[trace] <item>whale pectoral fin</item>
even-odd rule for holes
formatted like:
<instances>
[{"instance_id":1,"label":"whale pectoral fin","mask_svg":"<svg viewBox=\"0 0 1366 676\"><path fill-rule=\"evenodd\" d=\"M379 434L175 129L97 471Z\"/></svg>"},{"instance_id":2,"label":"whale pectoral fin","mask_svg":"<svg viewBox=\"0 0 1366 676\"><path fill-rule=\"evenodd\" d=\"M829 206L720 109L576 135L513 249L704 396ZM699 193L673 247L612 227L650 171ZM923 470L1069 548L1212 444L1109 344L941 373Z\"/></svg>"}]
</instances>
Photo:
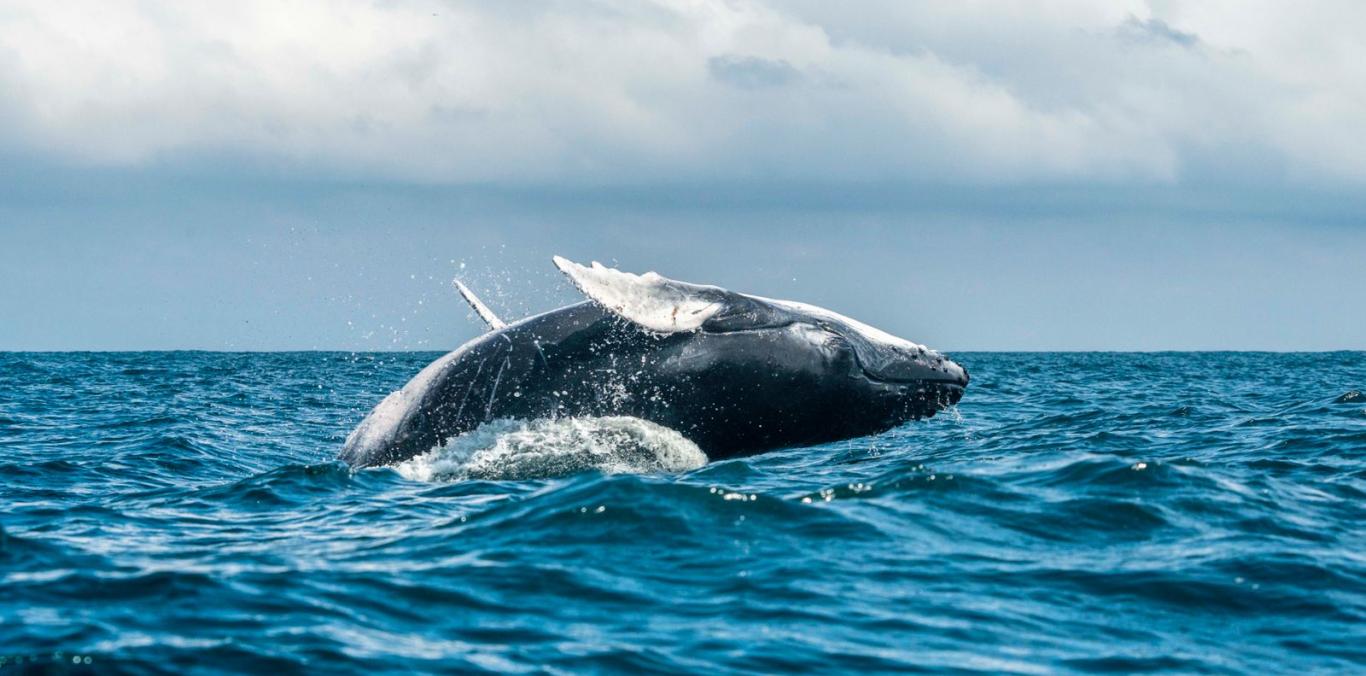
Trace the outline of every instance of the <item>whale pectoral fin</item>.
<instances>
[{"instance_id":1,"label":"whale pectoral fin","mask_svg":"<svg viewBox=\"0 0 1366 676\"><path fill-rule=\"evenodd\" d=\"M504 328L507 324L500 319L469 289L461 282L457 278L453 283L464 299L471 307L489 326L491 330L498 330Z\"/></svg>"},{"instance_id":2,"label":"whale pectoral fin","mask_svg":"<svg viewBox=\"0 0 1366 676\"><path fill-rule=\"evenodd\" d=\"M637 275L606 267L595 261L589 268L555 255L554 264L589 298L613 313L649 331L666 334L700 330L721 333L782 325L793 322L792 313L776 302L707 285L700 285L668 279L653 272Z\"/></svg>"},{"instance_id":3,"label":"whale pectoral fin","mask_svg":"<svg viewBox=\"0 0 1366 676\"><path fill-rule=\"evenodd\" d=\"M555 255L553 262L586 296L613 313L650 331L664 334L699 330L706 322L725 308L730 297L737 295L718 287L693 284L667 279L653 272L637 275L606 267L595 261L590 268Z\"/></svg>"}]
</instances>

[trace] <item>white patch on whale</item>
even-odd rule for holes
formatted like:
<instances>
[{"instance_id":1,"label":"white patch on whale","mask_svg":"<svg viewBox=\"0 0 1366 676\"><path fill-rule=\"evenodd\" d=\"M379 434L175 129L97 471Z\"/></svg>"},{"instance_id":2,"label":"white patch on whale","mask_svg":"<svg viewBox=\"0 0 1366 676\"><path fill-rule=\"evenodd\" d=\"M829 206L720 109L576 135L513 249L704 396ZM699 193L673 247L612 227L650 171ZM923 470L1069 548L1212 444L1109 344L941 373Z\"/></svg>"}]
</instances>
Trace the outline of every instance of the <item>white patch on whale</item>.
<instances>
[{"instance_id":1,"label":"white patch on whale","mask_svg":"<svg viewBox=\"0 0 1366 676\"><path fill-rule=\"evenodd\" d=\"M654 272L637 275L606 267L595 261L589 268L555 255L554 264L588 297L610 311L646 329L660 333L671 333L696 330L723 308L723 297L727 292L720 288L680 282L663 277Z\"/></svg>"},{"instance_id":2,"label":"white patch on whale","mask_svg":"<svg viewBox=\"0 0 1366 676\"><path fill-rule=\"evenodd\" d=\"M483 319L491 330L499 330L506 327L506 323L497 317L495 313L474 294L459 278L451 281L462 297L471 307L481 319Z\"/></svg>"},{"instance_id":3,"label":"white patch on whale","mask_svg":"<svg viewBox=\"0 0 1366 676\"><path fill-rule=\"evenodd\" d=\"M531 421L500 420L490 421L471 431L453 438L429 452L391 466L407 479L419 481L518 480L563 476L593 470L608 474L628 473L637 474L682 472L705 466L708 457L694 443L675 430L642 419L625 416L543 419Z\"/></svg>"},{"instance_id":4,"label":"white patch on whale","mask_svg":"<svg viewBox=\"0 0 1366 676\"><path fill-rule=\"evenodd\" d=\"M390 393L377 405L347 437L345 447L373 448L384 444L392 433L420 402L423 393L438 374L462 355L468 348L467 344L447 354L428 365L399 390Z\"/></svg>"}]
</instances>

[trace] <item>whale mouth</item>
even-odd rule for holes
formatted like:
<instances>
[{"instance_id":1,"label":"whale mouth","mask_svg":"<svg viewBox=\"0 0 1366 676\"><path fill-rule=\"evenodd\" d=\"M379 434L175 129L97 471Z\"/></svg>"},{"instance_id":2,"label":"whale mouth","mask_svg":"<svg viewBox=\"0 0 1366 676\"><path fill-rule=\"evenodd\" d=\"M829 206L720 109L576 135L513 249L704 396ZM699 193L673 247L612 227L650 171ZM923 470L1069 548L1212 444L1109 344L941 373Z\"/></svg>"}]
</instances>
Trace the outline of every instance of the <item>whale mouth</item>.
<instances>
[{"instance_id":1,"label":"whale mouth","mask_svg":"<svg viewBox=\"0 0 1366 676\"><path fill-rule=\"evenodd\" d=\"M966 387L956 382L945 382L934 384L928 388L927 399L932 398L940 409L955 405L960 401L965 392Z\"/></svg>"},{"instance_id":2,"label":"whale mouth","mask_svg":"<svg viewBox=\"0 0 1366 676\"><path fill-rule=\"evenodd\" d=\"M930 373L901 376L890 374L877 373L865 368L860 369L865 377L871 381L887 385L935 388L941 388L958 391L956 396L960 399L970 380L967 370L959 366L962 376L958 378L947 376L941 372L924 369Z\"/></svg>"},{"instance_id":3,"label":"whale mouth","mask_svg":"<svg viewBox=\"0 0 1366 676\"><path fill-rule=\"evenodd\" d=\"M887 382L890 384L904 386L904 390L909 396L904 395L906 414L911 418L933 417L937 412L957 405L962 398L966 389L962 381L939 380L935 381L915 381Z\"/></svg>"},{"instance_id":4,"label":"whale mouth","mask_svg":"<svg viewBox=\"0 0 1366 676\"><path fill-rule=\"evenodd\" d=\"M944 407L956 405L961 399L966 391L966 386L955 383L946 383L938 386L948 402Z\"/></svg>"},{"instance_id":5,"label":"whale mouth","mask_svg":"<svg viewBox=\"0 0 1366 676\"><path fill-rule=\"evenodd\" d=\"M961 391L971 381L967 370L959 364L934 351L918 354L906 354L893 350L851 342L851 347L856 365L866 378L877 383L896 386L955 387Z\"/></svg>"},{"instance_id":6,"label":"whale mouth","mask_svg":"<svg viewBox=\"0 0 1366 676\"><path fill-rule=\"evenodd\" d=\"M870 373L865 368L862 373L869 381L895 388L909 394L907 410L911 418L932 417L939 411L957 405L964 395L969 378L966 369L962 369L963 378L925 378L895 379L883 377Z\"/></svg>"}]
</instances>

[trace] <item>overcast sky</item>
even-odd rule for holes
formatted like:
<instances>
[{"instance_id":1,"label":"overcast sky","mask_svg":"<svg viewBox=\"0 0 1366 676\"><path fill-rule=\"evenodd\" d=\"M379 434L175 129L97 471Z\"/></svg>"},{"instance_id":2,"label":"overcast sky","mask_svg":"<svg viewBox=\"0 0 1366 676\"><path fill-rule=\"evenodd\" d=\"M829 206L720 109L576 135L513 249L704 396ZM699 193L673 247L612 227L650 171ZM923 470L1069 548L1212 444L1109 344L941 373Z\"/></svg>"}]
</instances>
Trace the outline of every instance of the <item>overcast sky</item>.
<instances>
[{"instance_id":1,"label":"overcast sky","mask_svg":"<svg viewBox=\"0 0 1366 676\"><path fill-rule=\"evenodd\" d=\"M1366 61L1366 4L1358 2L1147 1L987 2L614 2L69 2L0 0L0 349L446 349L478 331L448 283L458 273L513 318L575 299L547 262L552 253L826 305L910 338L946 349L1366 349Z\"/></svg>"}]
</instances>

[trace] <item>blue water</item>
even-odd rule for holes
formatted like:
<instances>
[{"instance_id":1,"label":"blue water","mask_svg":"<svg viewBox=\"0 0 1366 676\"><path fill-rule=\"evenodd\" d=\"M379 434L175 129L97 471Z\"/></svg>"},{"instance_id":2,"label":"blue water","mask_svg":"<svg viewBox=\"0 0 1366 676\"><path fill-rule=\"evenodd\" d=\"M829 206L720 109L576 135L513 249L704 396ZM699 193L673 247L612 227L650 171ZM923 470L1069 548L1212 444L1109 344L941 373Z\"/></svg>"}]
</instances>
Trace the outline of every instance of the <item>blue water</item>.
<instances>
[{"instance_id":1,"label":"blue water","mask_svg":"<svg viewBox=\"0 0 1366 676\"><path fill-rule=\"evenodd\" d=\"M332 460L348 431L383 395L402 384L436 354L265 353L0 354L0 673L7 667L133 672L499 670L730 672L816 671L988 671L1360 672L1366 660L1366 352L1318 354L955 354L974 376L959 409L875 437L718 463L677 474L608 474L592 470L513 481L419 481L390 469L353 472Z\"/></svg>"}]
</instances>

